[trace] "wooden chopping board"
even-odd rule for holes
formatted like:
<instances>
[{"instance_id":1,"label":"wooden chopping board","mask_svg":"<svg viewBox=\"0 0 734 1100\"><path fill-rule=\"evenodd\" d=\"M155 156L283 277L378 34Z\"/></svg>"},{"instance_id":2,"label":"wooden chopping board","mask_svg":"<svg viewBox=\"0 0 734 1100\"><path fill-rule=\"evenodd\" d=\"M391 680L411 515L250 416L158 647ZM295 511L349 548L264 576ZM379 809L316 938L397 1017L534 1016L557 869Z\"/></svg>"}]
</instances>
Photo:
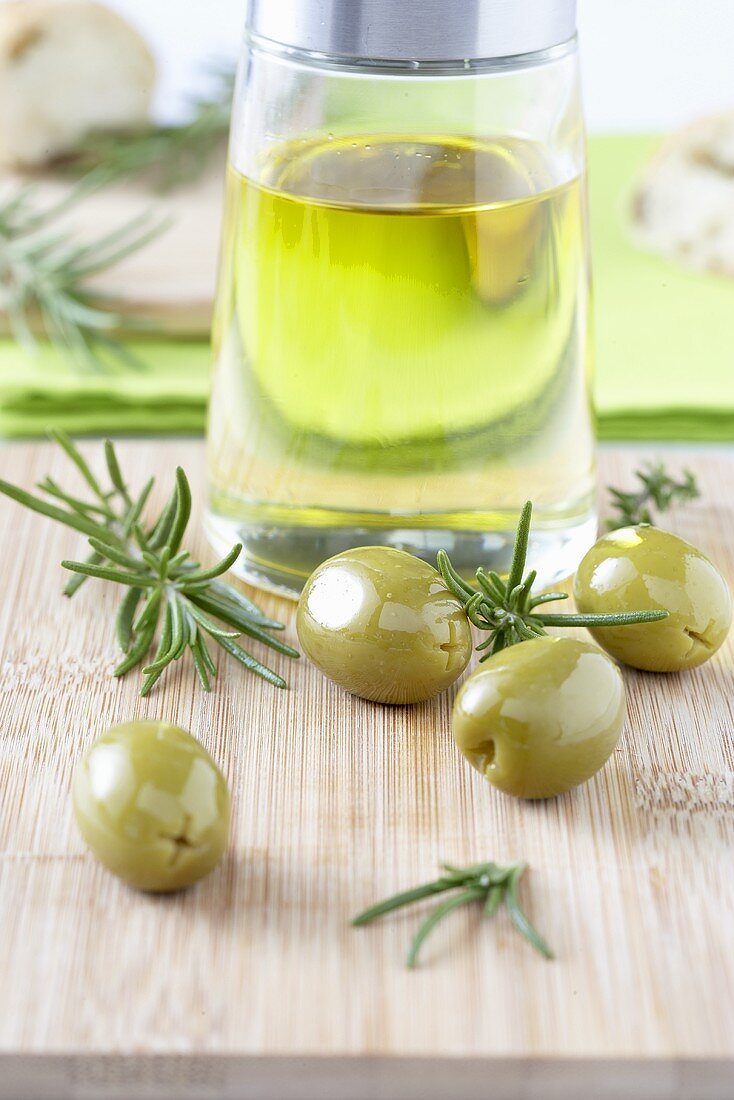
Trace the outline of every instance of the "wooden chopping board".
<instances>
[{"instance_id":1,"label":"wooden chopping board","mask_svg":"<svg viewBox=\"0 0 734 1100\"><path fill-rule=\"evenodd\" d=\"M193 1098L289 1100L451 1100L457 1098L729 1100L734 1092L734 737L732 640L709 666L685 676L657 677L626 672L630 716L621 745L594 781L552 802L523 804L492 791L458 756L449 734L450 697L412 708L382 708L345 695L306 664L275 660L292 684L281 694L225 662L213 695L199 694L189 665L179 666L149 700L138 699L136 677L113 681L112 587L88 585L71 603L60 598L58 560L80 554L80 538L0 498L0 738L0 1098ZM233 842L223 867L185 895L160 899L135 893L107 874L85 851L70 816L71 771L89 740L111 723L139 716L167 718L192 730L220 761L234 794ZM558 954L551 964L534 954L502 915L484 925L477 913L455 914L427 945L423 966L410 974L402 959L419 914L410 911L362 930L350 929L349 917L376 898L433 877L438 862L487 860L530 862L523 890L529 912ZM734 584L734 455L674 453L699 475L704 498L678 513L670 525L711 554ZM196 501L202 498L202 451L198 442L123 442L124 466L136 483L181 461L192 474ZM68 464L47 445L4 444L0 450L3 476L29 486L47 472L66 480ZM645 453L615 448L602 453L601 483L626 484ZM266 609L286 618L293 639L293 605L262 596ZM193 541L210 561L196 523Z\"/></svg>"},{"instance_id":2,"label":"wooden chopping board","mask_svg":"<svg viewBox=\"0 0 734 1100\"><path fill-rule=\"evenodd\" d=\"M148 323L160 334L209 339L222 224L226 156L224 152L213 157L203 176L192 183L161 195L142 183L130 182L111 185L90 194L71 208L53 227L71 233L75 241L86 242L98 239L142 216L148 216L151 225L167 226L154 240L110 269L88 281L91 292L114 298L117 308L129 318ZM74 184L58 176L28 177L6 174L0 177L0 197L9 195L30 182L34 187L33 205L40 210L49 209L69 195ZM0 333L8 331L7 318L0 312Z\"/></svg>"}]
</instances>

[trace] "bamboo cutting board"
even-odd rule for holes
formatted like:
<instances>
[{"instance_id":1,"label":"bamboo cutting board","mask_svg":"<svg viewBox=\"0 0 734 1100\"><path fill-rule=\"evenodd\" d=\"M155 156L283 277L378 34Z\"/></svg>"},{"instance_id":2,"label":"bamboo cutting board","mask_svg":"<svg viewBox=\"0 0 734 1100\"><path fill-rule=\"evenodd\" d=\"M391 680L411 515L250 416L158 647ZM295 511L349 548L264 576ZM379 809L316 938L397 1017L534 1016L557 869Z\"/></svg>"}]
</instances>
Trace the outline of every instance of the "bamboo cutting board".
<instances>
[{"instance_id":1,"label":"bamboo cutting board","mask_svg":"<svg viewBox=\"0 0 734 1100\"><path fill-rule=\"evenodd\" d=\"M204 1100L452 1100L456 1098L729 1100L734 1092L734 755L731 642L708 667L682 677L627 674L630 718L621 744L601 774L583 788L548 803L519 803L491 790L459 758L449 735L450 697L408 709L384 708L348 697L301 662L279 664L292 681L289 693L279 693L227 663L211 696L197 692L191 667L179 666L148 701L139 700L135 676L118 683L108 676L115 658L110 619L117 594L107 585L88 586L70 603L59 598L60 559L80 554L80 538L0 498L0 848L0 1098ZM70 815L69 785L73 766L90 739L111 723L139 716L167 718L192 730L221 762L234 794L233 844L223 866L191 892L167 899L138 895L112 878L85 852ZM522 887L529 912L558 955L546 963L512 930L505 914L484 925L477 913L454 914L427 945L422 967L410 974L403 967L404 951L419 914L408 911L363 930L351 930L348 918L378 897L432 877L440 860L528 859L532 869ZM671 525L711 554L734 582L734 455L674 453L700 475L704 498L677 514ZM124 442L121 456L136 482L183 461L201 500L202 451L198 442ZM0 450L3 476L28 486L47 472L66 479L66 462L45 445L5 445ZM625 484L641 452L615 448L602 454L602 483ZM292 638L293 606L264 597L267 610L287 617Z\"/></svg>"}]
</instances>

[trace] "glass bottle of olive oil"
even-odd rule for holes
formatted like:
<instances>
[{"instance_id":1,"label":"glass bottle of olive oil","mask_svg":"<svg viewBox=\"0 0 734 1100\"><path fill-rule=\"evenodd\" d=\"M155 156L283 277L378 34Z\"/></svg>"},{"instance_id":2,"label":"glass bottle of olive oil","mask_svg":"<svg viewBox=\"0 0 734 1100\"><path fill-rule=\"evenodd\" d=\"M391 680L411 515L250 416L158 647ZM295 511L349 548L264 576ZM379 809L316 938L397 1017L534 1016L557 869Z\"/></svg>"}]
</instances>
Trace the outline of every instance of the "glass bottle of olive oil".
<instances>
[{"instance_id":1,"label":"glass bottle of olive oil","mask_svg":"<svg viewBox=\"0 0 734 1100\"><path fill-rule=\"evenodd\" d=\"M257 583L295 595L318 562L353 545L380 543L401 547L432 561L443 546L460 569L507 568L518 512L527 498L535 502L534 560L547 582L570 572L593 537L593 445L588 390L588 262L583 166L566 157L560 170L546 144L532 135L483 136L447 131L366 130L351 123L349 114L330 130L277 135L253 153L233 134L214 353L215 359L208 442L209 532L217 545L244 542L244 574Z\"/></svg>"}]
</instances>

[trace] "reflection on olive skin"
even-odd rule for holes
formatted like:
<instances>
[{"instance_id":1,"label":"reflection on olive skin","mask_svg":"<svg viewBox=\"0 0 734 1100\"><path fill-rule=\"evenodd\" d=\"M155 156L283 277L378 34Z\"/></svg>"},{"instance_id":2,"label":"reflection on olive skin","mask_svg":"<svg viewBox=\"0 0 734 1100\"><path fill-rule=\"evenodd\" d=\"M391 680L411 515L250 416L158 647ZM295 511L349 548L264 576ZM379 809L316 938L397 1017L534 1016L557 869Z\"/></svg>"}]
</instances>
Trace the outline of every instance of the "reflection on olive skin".
<instances>
[{"instance_id":1,"label":"reflection on olive skin","mask_svg":"<svg viewBox=\"0 0 734 1100\"><path fill-rule=\"evenodd\" d=\"M226 783L214 760L188 732L163 722L137 721L111 728L90 747L76 770L73 786L74 813L81 833L91 850L108 869L132 885L148 891L172 891L188 886L215 868L229 841L230 799Z\"/></svg>"},{"instance_id":2,"label":"reflection on olive skin","mask_svg":"<svg viewBox=\"0 0 734 1100\"><path fill-rule=\"evenodd\" d=\"M625 691L619 670L595 645L567 637L545 638L521 643L492 656L471 675L458 694L454 708L453 733L456 743L469 762L500 790L523 798L534 799L555 796L589 779L605 763L620 738L625 714Z\"/></svg>"},{"instance_id":3,"label":"reflection on olive skin","mask_svg":"<svg viewBox=\"0 0 734 1100\"><path fill-rule=\"evenodd\" d=\"M322 625L324 629L337 630L344 628L357 616L362 612L370 595L365 584L351 574L349 568L336 565L328 574L316 576L312 585L309 600L309 610L314 620ZM372 597L376 603L376 594Z\"/></svg>"},{"instance_id":4,"label":"reflection on olive skin","mask_svg":"<svg viewBox=\"0 0 734 1100\"><path fill-rule=\"evenodd\" d=\"M643 670L665 672L693 668L708 660L724 642L732 620L732 599L727 584L715 566L696 548L679 537L654 527L642 525L611 532L601 538L583 559L576 575L574 590L577 606L581 612L598 614L646 610L667 610L668 619L631 626L594 628L591 632L600 645L621 662Z\"/></svg>"},{"instance_id":5,"label":"reflection on olive skin","mask_svg":"<svg viewBox=\"0 0 734 1100\"><path fill-rule=\"evenodd\" d=\"M601 593L624 589L629 584L635 581L638 575L637 569L627 557L616 557L602 560L594 570L593 579L593 585L597 592Z\"/></svg>"},{"instance_id":6,"label":"reflection on olive skin","mask_svg":"<svg viewBox=\"0 0 734 1100\"><path fill-rule=\"evenodd\" d=\"M450 686L466 668L473 650L469 625L460 603L454 598L435 569L411 555L388 547L362 547L342 553L322 564L309 579L300 600L297 618L298 637L307 656L324 674L350 692L373 701L385 703L411 703L428 699Z\"/></svg>"}]
</instances>

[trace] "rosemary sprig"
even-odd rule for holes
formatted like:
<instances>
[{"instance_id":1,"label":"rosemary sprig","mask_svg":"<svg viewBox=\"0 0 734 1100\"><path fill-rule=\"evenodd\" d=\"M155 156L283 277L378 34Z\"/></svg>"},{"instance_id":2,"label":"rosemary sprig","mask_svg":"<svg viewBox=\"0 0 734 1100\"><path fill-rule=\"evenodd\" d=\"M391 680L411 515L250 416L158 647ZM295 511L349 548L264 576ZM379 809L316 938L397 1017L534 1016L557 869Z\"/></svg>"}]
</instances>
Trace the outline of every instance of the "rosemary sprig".
<instances>
[{"instance_id":1,"label":"rosemary sprig","mask_svg":"<svg viewBox=\"0 0 734 1100\"><path fill-rule=\"evenodd\" d=\"M29 350L36 348L30 318L38 316L45 335L79 365L99 371L114 365L140 368L141 362L117 336L119 330L142 326L123 314L111 300L90 294L86 285L92 276L110 268L149 243L169 226L145 213L97 239L81 244L71 231L57 228L58 218L94 188L143 174L162 192L199 176L213 153L223 142L229 129L235 75L229 70L215 71L216 87L212 96L193 102L190 120L181 126L147 125L131 132L92 133L65 165L70 173L83 177L72 193L60 202L40 210L34 201L35 186L24 186L0 205L0 310L6 312L14 338Z\"/></svg>"},{"instance_id":2,"label":"rosemary sprig","mask_svg":"<svg viewBox=\"0 0 734 1100\"><path fill-rule=\"evenodd\" d=\"M131 178L143 174L158 191L165 192L199 177L207 166L212 155L224 142L229 131L235 76L230 69L214 70L212 74L216 82L212 96L193 100L189 120L180 125L161 125L149 124L130 131L99 131L91 133L63 166L71 173L77 175L96 170L100 165L112 179Z\"/></svg>"},{"instance_id":3,"label":"rosemary sprig","mask_svg":"<svg viewBox=\"0 0 734 1100\"><path fill-rule=\"evenodd\" d=\"M681 480L676 481L666 470L662 463L650 464L635 471L635 476L642 487L636 492L625 492L609 486L609 490L612 500L612 507L619 514L606 520L609 531L620 527L654 523L651 505L659 512L666 512L674 503L690 501L699 497L700 493L694 474L688 470L682 470Z\"/></svg>"},{"instance_id":4,"label":"rosemary sprig","mask_svg":"<svg viewBox=\"0 0 734 1100\"><path fill-rule=\"evenodd\" d=\"M36 486L45 496L41 498L0 479L0 492L21 504L87 536L91 552L84 562L64 561L61 565L73 574L63 593L72 597L89 577L113 582L126 589L117 616L117 638L124 657L113 673L118 677L143 664L142 696L146 696L168 667L189 650L202 688L208 692L217 670L208 645L211 641L248 669L280 689L288 686L283 678L256 659L235 640L241 633L287 656L297 658L299 653L270 632L284 629L282 624L267 617L242 592L220 580L236 561L243 547L237 545L214 567L204 569L181 546L191 513L191 493L184 470L177 468L175 490L154 523L144 526L142 515L155 481L152 477L135 496L124 480L112 442L107 441L104 447L109 486L103 488L79 450L63 432L53 432L52 437L64 449L91 491L91 500L84 501L63 490L49 477ZM157 638L153 659L145 661Z\"/></svg>"},{"instance_id":5,"label":"rosemary sprig","mask_svg":"<svg viewBox=\"0 0 734 1100\"><path fill-rule=\"evenodd\" d=\"M466 582L454 568L446 552L442 550L437 554L437 566L448 588L461 602L471 623L489 636L476 647L483 652L482 661L509 646L547 635L546 627L578 627L621 626L656 621L667 617L667 612L654 610L601 615L577 614L549 614L538 610L543 604L568 599L566 592L550 592L534 596L532 591L536 576L535 569L524 575L532 516L532 504L527 502L522 511L516 536L512 562L508 577L505 581L495 572L478 568L476 572L477 588Z\"/></svg>"},{"instance_id":6,"label":"rosemary sprig","mask_svg":"<svg viewBox=\"0 0 734 1100\"><path fill-rule=\"evenodd\" d=\"M149 243L167 228L168 223L154 218L147 212L95 239L81 243L72 231L57 228L58 219L101 182L102 176L84 180L62 201L40 209L36 203L34 184L24 186L0 205L0 308L7 314L12 332L17 341L31 351L35 349L30 317L37 314L47 337L80 365L96 370L108 369L111 365L140 366L140 362L116 336L119 329L132 327L132 322L109 301L90 294L86 285L92 276L117 264Z\"/></svg>"},{"instance_id":7,"label":"rosemary sprig","mask_svg":"<svg viewBox=\"0 0 734 1100\"><path fill-rule=\"evenodd\" d=\"M486 916L491 917L496 913L503 901L516 928L535 949L548 960L554 957L552 951L528 919L520 904L518 886L527 865L521 863L503 867L491 862L462 868L442 863L443 873L440 878L382 901L362 912L351 922L355 926L362 926L395 910L448 891L455 891L430 912L419 927L411 943L406 962L408 969L416 965L421 947L432 930L454 910L464 905L481 902Z\"/></svg>"}]
</instances>

